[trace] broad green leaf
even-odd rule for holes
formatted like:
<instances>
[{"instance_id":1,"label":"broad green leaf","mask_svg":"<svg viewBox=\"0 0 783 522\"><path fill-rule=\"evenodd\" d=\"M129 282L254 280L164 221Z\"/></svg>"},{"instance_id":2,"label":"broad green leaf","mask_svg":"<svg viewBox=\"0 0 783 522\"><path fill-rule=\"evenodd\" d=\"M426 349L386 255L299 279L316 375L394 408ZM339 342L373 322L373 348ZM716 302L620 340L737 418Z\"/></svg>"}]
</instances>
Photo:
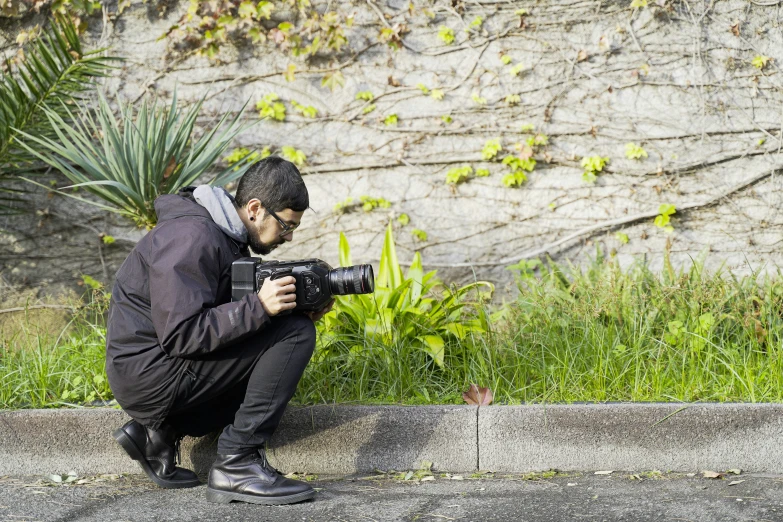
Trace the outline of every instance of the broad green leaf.
<instances>
[{"instance_id":1,"label":"broad green leaf","mask_svg":"<svg viewBox=\"0 0 783 522\"><path fill-rule=\"evenodd\" d=\"M434 335L426 335L417 338L423 343L424 349L432 358L435 363L442 369L444 365L445 349L445 342L440 336Z\"/></svg>"},{"instance_id":2,"label":"broad green leaf","mask_svg":"<svg viewBox=\"0 0 783 522\"><path fill-rule=\"evenodd\" d=\"M339 245L339 252L340 266L344 267L353 266L350 249L347 239L345 235L341 230L340 234Z\"/></svg>"},{"instance_id":3,"label":"broad green leaf","mask_svg":"<svg viewBox=\"0 0 783 522\"><path fill-rule=\"evenodd\" d=\"M379 272L376 279L376 286L390 288L397 288L401 283L403 278L402 273L396 253L396 249L393 237L393 231L391 222L387 225L381 256Z\"/></svg>"},{"instance_id":4,"label":"broad green leaf","mask_svg":"<svg viewBox=\"0 0 783 522\"><path fill-rule=\"evenodd\" d=\"M698 319L699 321L699 327L702 332L706 332L711 329L715 322L714 316L710 313L705 313L707 314L700 315Z\"/></svg>"},{"instance_id":5,"label":"broad green leaf","mask_svg":"<svg viewBox=\"0 0 783 522\"><path fill-rule=\"evenodd\" d=\"M450 323L445 325L445 329L461 340L464 340L467 333L467 329L461 324L457 323Z\"/></svg>"}]
</instances>

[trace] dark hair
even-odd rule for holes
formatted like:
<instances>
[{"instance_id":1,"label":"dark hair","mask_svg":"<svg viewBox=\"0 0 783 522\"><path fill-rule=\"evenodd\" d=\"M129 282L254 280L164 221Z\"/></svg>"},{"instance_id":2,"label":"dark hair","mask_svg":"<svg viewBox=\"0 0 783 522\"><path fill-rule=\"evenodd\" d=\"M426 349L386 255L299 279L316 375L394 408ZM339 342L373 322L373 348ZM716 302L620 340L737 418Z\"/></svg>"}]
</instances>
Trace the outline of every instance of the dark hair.
<instances>
[{"instance_id":1,"label":"dark hair","mask_svg":"<svg viewBox=\"0 0 783 522\"><path fill-rule=\"evenodd\" d=\"M235 197L236 202L240 207L245 205L252 199L258 199L264 207L272 211L276 212L289 208L295 211L305 211L309 206L309 195L303 179L299 171L293 163L276 156L271 156L253 164L240 179Z\"/></svg>"}]
</instances>

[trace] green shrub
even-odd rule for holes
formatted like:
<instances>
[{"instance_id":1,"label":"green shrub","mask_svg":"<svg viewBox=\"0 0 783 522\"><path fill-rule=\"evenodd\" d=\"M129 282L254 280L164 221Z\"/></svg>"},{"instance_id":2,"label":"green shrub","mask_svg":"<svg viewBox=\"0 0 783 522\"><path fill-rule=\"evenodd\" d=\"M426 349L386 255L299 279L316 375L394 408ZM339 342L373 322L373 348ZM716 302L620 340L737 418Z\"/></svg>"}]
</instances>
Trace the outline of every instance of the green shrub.
<instances>
[{"instance_id":1,"label":"green shrub","mask_svg":"<svg viewBox=\"0 0 783 522\"><path fill-rule=\"evenodd\" d=\"M345 296L337 299L333 311L324 318L324 325L321 332L321 340L325 350L336 344L345 343L353 344L349 349L360 351L370 347L388 347L403 343L417 348L427 353L438 367L443 367L446 341L463 341L470 332L488 332L490 328L486 314L476 313L471 307L479 303L468 299L469 293L483 287L492 292L494 286L488 282L475 282L457 289L451 289L437 279L435 271L424 273L420 254L416 253L405 276L397 258L391 223L387 227L374 294ZM340 241L340 266L352 266L350 250L346 237L341 232ZM482 299L486 294L474 292ZM366 341L359 344L355 342L360 339Z\"/></svg>"},{"instance_id":2,"label":"green shrub","mask_svg":"<svg viewBox=\"0 0 783 522\"><path fill-rule=\"evenodd\" d=\"M317 349L297 399L306 402L319 402L342 396L362 400L398 401L418 397L423 401L436 400L438 394L430 395L428 389L434 379L448 381L449 366L454 354L450 353L474 335L487 335L490 331L489 318L482 303L495 288L489 282L477 282L458 288L449 288L437 279L435 270L424 274L421 257L417 252L406 274L402 270L397 257L391 224L387 227L374 294L338 297L333 309L319 326L319 340ZM350 249L345 236L340 234L340 265L352 265Z\"/></svg>"},{"instance_id":3,"label":"green shrub","mask_svg":"<svg viewBox=\"0 0 783 522\"><path fill-rule=\"evenodd\" d=\"M55 139L56 135L50 127L44 114L44 108L57 112L67 120L67 107L72 107L82 101L86 94L95 88L95 79L105 76L118 58L104 56L101 50L86 52L82 48L77 29L65 16L51 22L51 26L24 47L24 59L15 63L13 59L3 60L4 67L0 67L0 214L17 212L21 191L9 187L7 181L19 174L21 168L27 167L37 158L19 146L18 139L21 131Z\"/></svg>"},{"instance_id":4,"label":"green shrub","mask_svg":"<svg viewBox=\"0 0 783 522\"><path fill-rule=\"evenodd\" d=\"M61 172L77 187L85 187L88 191L102 199L104 203L87 202L124 215L140 226L151 228L157 223L153 203L160 194L175 193L181 188L192 184L210 170L232 143L235 137L248 127L240 123L241 111L231 118L227 113L197 140L193 132L204 98L183 113L178 106L176 91L169 107L145 100L137 112L131 105L119 104L120 119L116 118L107 100L101 95L95 117L88 110L76 117L67 107L63 109L66 115L46 108L45 113L59 140L22 133L26 142L22 144L29 152ZM248 154L220 171L211 179L210 184L222 185L239 178L259 156ZM61 193L79 199L71 193Z\"/></svg>"}]
</instances>

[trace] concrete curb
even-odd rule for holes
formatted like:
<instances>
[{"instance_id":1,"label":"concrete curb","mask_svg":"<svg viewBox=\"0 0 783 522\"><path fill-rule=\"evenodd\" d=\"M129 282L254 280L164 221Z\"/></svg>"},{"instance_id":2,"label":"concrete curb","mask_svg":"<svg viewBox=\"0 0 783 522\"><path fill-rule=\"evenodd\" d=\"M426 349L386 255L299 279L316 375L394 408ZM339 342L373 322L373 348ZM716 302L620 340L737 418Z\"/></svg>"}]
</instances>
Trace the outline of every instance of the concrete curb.
<instances>
[{"instance_id":1,"label":"concrete curb","mask_svg":"<svg viewBox=\"0 0 783 522\"><path fill-rule=\"evenodd\" d=\"M344 474L382 469L417 469L423 460L432 461L436 470L455 471L487 470L517 472L551 469L580 471L597 470L659 470L684 471L739 469L751 472L782 472L783 464L783 405L779 404L634 404L494 406L480 408L468 406L322 406L289 408L270 446L270 461L281 470ZM141 469L124 454L110 434L129 418L121 411L110 409L36 410L0 411L0 475L56 473L73 470L80 474L103 473L138 473ZM197 439L186 439L182 448L184 465L204 475L214 459L216 435Z\"/></svg>"},{"instance_id":2,"label":"concrete curb","mask_svg":"<svg viewBox=\"0 0 783 522\"><path fill-rule=\"evenodd\" d=\"M635 403L627 404L536 405L515 407L481 408L478 418L480 469L503 471L562 469L567 470L639 470L686 471L739 469L751 472L783 472L783 404L672 404Z\"/></svg>"},{"instance_id":3,"label":"concrete curb","mask_svg":"<svg viewBox=\"0 0 783 522\"><path fill-rule=\"evenodd\" d=\"M316 406L288 409L270 445L269 461L282 470L345 474L383 469L418 469L422 460L431 460L439 470L475 470L478 461L476 432L477 424L477 408L468 406L397 407L393 406ZM123 451L111 436L112 431L130 419L120 410L99 408L79 410L34 410L0 411L0 475L53 473L75 471L80 474L103 473L137 473L141 470ZM184 466L206 475L214 459L217 438L217 434L198 439L186 438L181 447Z\"/></svg>"}]
</instances>

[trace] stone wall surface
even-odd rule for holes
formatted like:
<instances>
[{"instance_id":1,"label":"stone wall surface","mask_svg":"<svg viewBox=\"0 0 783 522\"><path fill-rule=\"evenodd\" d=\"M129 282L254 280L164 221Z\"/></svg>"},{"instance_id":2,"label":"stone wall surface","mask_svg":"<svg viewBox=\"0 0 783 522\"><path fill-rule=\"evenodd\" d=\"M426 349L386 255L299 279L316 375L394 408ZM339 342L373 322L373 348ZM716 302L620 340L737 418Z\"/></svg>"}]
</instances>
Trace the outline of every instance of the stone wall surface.
<instances>
[{"instance_id":1,"label":"stone wall surface","mask_svg":"<svg viewBox=\"0 0 783 522\"><path fill-rule=\"evenodd\" d=\"M339 231L347 233L355 262L378 262L385 223L405 212L411 219L408 225L395 224L399 258L405 262L421 251L425 265L451 280L490 279L508 290L513 275L504 268L520 259L545 254L582 262L600 247L626 263L641 256L659 267L667 247L675 264L682 265L706 250L708 266L721 265L740 273L776 266L783 223L779 211L783 104L778 64L783 62L782 6L735 0L716 2L650 0L647 8L631 9L628 1L416 2L331 2L328 8L355 13L355 24L347 32L350 49L303 59L267 44L223 47L217 61L174 50L162 35L186 12L188 2L173 0L164 4L134 2L115 20L92 24L87 36L90 46L105 45L127 61L104 86L106 91L134 101L148 93L168 100L176 86L179 98L191 102L207 95L201 125L207 129L218 115L244 107L247 121L259 119L253 104L264 95L274 91L289 107L285 122L263 120L242 135L239 145L251 148L294 146L308 156L303 169L314 212L308 212L294 242L277 250L279 258L321 257L336 266ZM142 232L126 225L121 219L41 189L31 204L34 214L2 220L0 272L9 283L66 284L84 273L109 280ZM529 123L550 140L536 151L537 166L520 188L507 188L500 181L509 168L496 160L483 160L481 150L488 139L500 139L504 149L497 157L518 153L514 146L529 137L520 128ZM391 208L341 213L332 210L337 203L364 195L388 199ZM488 169L491 174L454 186L445 183L447 170L464 165ZM397 52L378 40L381 26L405 22L404 47ZM580 160L594 154L610 160L593 185L583 181ZM35 17L0 21L0 48L10 50L18 27L37 22ZM660 203L675 204L674 233L668 234L652 224ZM332 91L321 85L325 74L340 69L345 83ZM292 111L291 100L317 108L319 116L310 120ZM624 146L633 141L649 153L645 160L626 159ZM363 115L367 102L354 99L358 91L372 91L376 110ZM448 46L437 37L440 26L452 27L457 40ZM423 94L417 84L444 91L441 102ZM477 15L483 18L482 29L470 35L463 30ZM101 248L98 233L115 235L117 243ZM762 70L750 64L756 55L772 58ZM289 83L282 74L295 63L295 79ZM399 118L396 127L382 122L393 113ZM414 227L428 234L423 242L412 234ZM519 104L505 103L507 95L519 94ZM519 63L524 67L515 77L510 70ZM522 7L530 13L523 18L514 12ZM627 245L616 233L627 234Z\"/></svg>"}]
</instances>

